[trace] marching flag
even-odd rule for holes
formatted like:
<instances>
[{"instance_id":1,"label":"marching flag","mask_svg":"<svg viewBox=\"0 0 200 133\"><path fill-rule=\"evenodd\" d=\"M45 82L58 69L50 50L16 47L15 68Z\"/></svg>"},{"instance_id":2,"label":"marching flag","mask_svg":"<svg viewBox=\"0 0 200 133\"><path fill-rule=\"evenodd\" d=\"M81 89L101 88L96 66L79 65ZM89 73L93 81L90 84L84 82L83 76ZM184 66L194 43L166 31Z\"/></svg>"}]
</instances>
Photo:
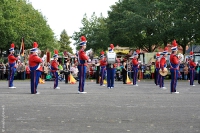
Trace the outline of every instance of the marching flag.
<instances>
[{"instance_id":1,"label":"marching flag","mask_svg":"<svg viewBox=\"0 0 200 133\"><path fill-rule=\"evenodd\" d=\"M22 36L22 40L20 50L20 55L23 56L24 56L24 38Z\"/></svg>"},{"instance_id":2,"label":"marching flag","mask_svg":"<svg viewBox=\"0 0 200 133\"><path fill-rule=\"evenodd\" d=\"M127 81L126 79L127 84L132 84L132 83L129 78L128 73L127 75Z\"/></svg>"},{"instance_id":3,"label":"marching flag","mask_svg":"<svg viewBox=\"0 0 200 133\"><path fill-rule=\"evenodd\" d=\"M51 62L51 52L48 51L50 50L47 50L46 55L47 55L46 62L49 63Z\"/></svg>"},{"instance_id":4,"label":"marching flag","mask_svg":"<svg viewBox=\"0 0 200 133\"><path fill-rule=\"evenodd\" d=\"M75 84L76 82L75 78L71 75L73 74L70 74L70 84Z\"/></svg>"}]
</instances>

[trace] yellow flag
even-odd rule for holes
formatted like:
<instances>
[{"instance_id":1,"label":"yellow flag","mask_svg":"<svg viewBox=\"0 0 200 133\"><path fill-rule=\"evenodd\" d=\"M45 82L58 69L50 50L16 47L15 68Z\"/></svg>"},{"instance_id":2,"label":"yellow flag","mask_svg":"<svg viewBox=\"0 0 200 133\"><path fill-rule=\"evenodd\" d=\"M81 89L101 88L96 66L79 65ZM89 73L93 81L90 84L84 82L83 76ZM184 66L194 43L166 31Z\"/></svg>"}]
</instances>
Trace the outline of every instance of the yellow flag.
<instances>
[{"instance_id":1,"label":"yellow flag","mask_svg":"<svg viewBox=\"0 0 200 133\"><path fill-rule=\"evenodd\" d=\"M125 83L130 84L132 83L129 78L127 74L127 82Z\"/></svg>"},{"instance_id":2,"label":"yellow flag","mask_svg":"<svg viewBox=\"0 0 200 133\"><path fill-rule=\"evenodd\" d=\"M70 84L75 84L76 82L75 78L71 75L73 74L70 74Z\"/></svg>"}]
</instances>

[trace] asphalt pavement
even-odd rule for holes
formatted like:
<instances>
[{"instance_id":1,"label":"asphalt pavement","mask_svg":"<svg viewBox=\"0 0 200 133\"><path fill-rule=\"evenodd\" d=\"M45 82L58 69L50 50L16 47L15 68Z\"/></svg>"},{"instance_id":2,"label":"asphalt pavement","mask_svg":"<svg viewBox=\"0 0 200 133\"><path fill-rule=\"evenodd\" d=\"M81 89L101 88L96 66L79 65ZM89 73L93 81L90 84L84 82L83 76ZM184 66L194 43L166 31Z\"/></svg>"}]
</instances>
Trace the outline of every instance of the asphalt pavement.
<instances>
[{"instance_id":1,"label":"asphalt pavement","mask_svg":"<svg viewBox=\"0 0 200 133\"><path fill-rule=\"evenodd\" d=\"M88 94L78 94L78 83L74 84L66 84L63 82L59 82L60 90L53 90L53 81L48 81L43 84L39 84L38 88L39 94L30 94L30 80L20 81L14 81L15 89L7 89L8 81L0 81L0 117L1 121L0 126L1 132L8 133L130 133L200 133L200 84L199 86L195 80L195 86L190 86L188 81L178 81L177 91L179 91L179 94L170 94L170 81L165 81L166 90L161 89L153 83L153 80L143 80L137 83L140 86L134 86L130 84L122 84L122 82L116 81L114 89L109 89L106 87L100 86L94 82L87 81L85 85L85 90Z\"/></svg>"}]
</instances>

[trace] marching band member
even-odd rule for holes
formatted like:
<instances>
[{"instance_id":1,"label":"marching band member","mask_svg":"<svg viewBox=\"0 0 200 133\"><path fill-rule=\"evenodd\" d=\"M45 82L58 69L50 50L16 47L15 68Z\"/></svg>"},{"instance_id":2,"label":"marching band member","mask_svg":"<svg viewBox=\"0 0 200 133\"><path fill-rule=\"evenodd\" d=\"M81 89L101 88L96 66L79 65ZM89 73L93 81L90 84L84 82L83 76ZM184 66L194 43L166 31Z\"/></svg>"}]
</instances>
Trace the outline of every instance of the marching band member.
<instances>
[{"instance_id":1,"label":"marching band member","mask_svg":"<svg viewBox=\"0 0 200 133\"><path fill-rule=\"evenodd\" d=\"M168 47L165 47L163 52L162 53L163 55L160 60L160 68L163 72L165 70L163 69L167 67L166 61L166 59L168 52ZM162 89L166 89L166 87L164 87L164 76L162 76L159 72L159 87Z\"/></svg>"},{"instance_id":2,"label":"marching band member","mask_svg":"<svg viewBox=\"0 0 200 133\"><path fill-rule=\"evenodd\" d=\"M195 73L195 67L197 66L195 62L194 61L193 57L193 53L191 50L190 55L189 65L190 67L189 66L190 72L190 85L195 86L193 83L194 83Z\"/></svg>"},{"instance_id":3,"label":"marching band member","mask_svg":"<svg viewBox=\"0 0 200 133\"><path fill-rule=\"evenodd\" d=\"M156 61L155 66L156 64L155 73L155 84L158 85L159 85L159 77L160 63L160 55L158 52L156 55Z\"/></svg>"},{"instance_id":4,"label":"marching band member","mask_svg":"<svg viewBox=\"0 0 200 133\"><path fill-rule=\"evenodd\" d=\"M42 68L40 64L43 62L41 58L37 55L38 53L38 46L37 42L34 42L33 44L33 48L30 50L31 54L29 56L29 66L31 73L31 94L39 94L41 93L37 92L37 87L39 82L39 78L41 74L41 68Z\"/></svg>"},{"instance_id":5,"label":"marching band member","mask_svg":"<svg viewBox=\"0 0 200 133\"><path fill-rule=\"evenodd\" d=\"M132 60L132 63L133 67L132 65L133 77L133 84L134 86L138 86L136 83L137 79L138 71L139 66L138 59L139 50L135 50L137 51L134 51L134 56Z\"/></svg>"},{"instance_id":6,"label":"marching band member","mask_svg":"<svg viewBox=\"0 0 200 133\"><path fill-rule=\"evenodd\" d=\"M54 50L54 56L53 57L54 59L51 63L51 71L54 77L54 89L60 89L60 87L58 87L58 69L59 71L58 64L59 66L58 61L58 51L56 50Z\"/></svg>"},{"instance_id":7,"label":"marching band member","mask_svg":"<svg viewBox=\"0 0 200 133\"><path fill-rule=\"evenodd\" d=\"M14 75L16 71L16 62L19 58L20 57L15 57L14 54L14 48L15 46L13 42L11 45L11 48L9 50L10 53L8 57L9 67L9 74L8 85L10 89L13 89L14 88L15 90L16 86L15 88L13 84L14 76Z\"/></svg>"},{"instance_id":8,"label":"marching band member","mask_svg":"<svg viewBox=\"0 0 200 133\"><path fill-rule=\"evenodd\" d=\"M84 91L84 87L86 75L87 69L87 62L89 59L89 58L84 51L86 48L86 43L87 41L85 37L83 36L81 36L81 43L78 45L82 47L81 48L78 53L78 59L79 65L78 63L79 77L79 81L78 92L79 94L83 94L88 93Z\"/></svg>"},{"instance_id":9,"label":"marching band member","mask_svg":"<svg viewBox=\"0 0 200 133\"><path fill-rule=\"evenodd\" d=\"M114 63L107 63L106 70L107 68L107 85L108 89L110 89L114 88L114 84L115 72L116 64ZM115 52L114 51L114 45L112 44L110 44L110 48L108 52L111 53Z\"/></svg>"},{"instance_id":10,"label":"marching band member","mask_svg":"<svg viewBox=\"0 0 200 133\"><path fill-rule=\"evenodd\" d=\"M175 39L172 43L172 46L174 47L171 48L172 52L170 56L170 62L171 66L170 70L171 74L171 93L179 94L177 93L180 93L176 91L176 90L178 75L179 63L180 65L179 59L176 54L177 54L178 49L177 46L176 40Z\"/></svg>"},{"instance_id":11,"label":"marching band member","mask_svg":"<svg viewBox=\"0 0 200 133\"><path fill-rule=\"evenodd\" d=\"M101 54L100 59L101 57L100 64L100 73L101 77L100 82L100 86L106 86L103 84L104 78L105 80L106 71L106 67L107 63L104 55L104 51L102 51Z\"/></svg>"}]
</instances>

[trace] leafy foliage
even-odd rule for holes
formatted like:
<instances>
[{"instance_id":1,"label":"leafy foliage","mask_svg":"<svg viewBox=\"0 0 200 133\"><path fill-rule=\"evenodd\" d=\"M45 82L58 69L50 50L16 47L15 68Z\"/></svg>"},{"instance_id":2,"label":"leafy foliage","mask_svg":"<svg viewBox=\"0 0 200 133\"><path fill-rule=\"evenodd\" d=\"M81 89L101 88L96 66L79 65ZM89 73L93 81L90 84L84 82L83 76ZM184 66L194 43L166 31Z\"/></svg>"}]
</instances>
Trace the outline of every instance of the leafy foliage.
<instances>
[{"instance_id":1,"label":"leafy foliage","mask_svg":"<svg viewBox=\"0 0 200 133\"><path fill-rule=\"evenodd\" d=\"M34 9L32 5L24 0L0 0L0 39L1 43L0 47L1 51L9 49L11 43L13 42L19 49L21 42L21 38L24 37L25 43L25 49L27 49L32 48L32 44L34 41L38 42L40 50L44 50L47 48L52 49L57 48L58 44L55 37L53 32L50 27L47 23L46 18L38 11Z\"/></svg>"},{"instance_id":2,"label":"leafy foliage","mask_svg":"<svg viewBox=\"0 0 200 133\"><path fill-rule=\"evenodd\" d=\"M93 48L97 51L101 49L106 48L111 43L121 46L128 46L134 48L140 48L149 52L155 51L157 47L161 46L165 46L173 40L176 39L179 45L183 47L183 54L185 51L186 45L194 44L194 43L198 44L200 40L200 30L199 26L200 22L200 0L195 0L191 1L185 0L120 0L110 7L112 11L108 11L108 18L99 17L99 18L95 16L95 12L89 20L85 14L82 21L83 27L81 27L79 32L74 32L73 38L77 43L80 36L85 35L88 40L88 47ZM105 41L102 45L101 40ZM101 48L98 47L101 46Z\"/></svg>"},{"instance_id":3,"label":"leafy foliage","mask_svg":"<svg viewBox=\"0 0 200 133\"><path fill-rule=\"evenodd\" d=\"M80 32L74 32L73 36L71 37L76 41L75 46L76 44L78 49L79 39L83 34L87 39L87 49L91 49L92 48L94 52L99 53L100 53L101 50L106 50L109 45L108 31L107 24L107 19L105 19L102 15L102 14L98 17L97 17L94 12L90 19L88 19L86 13L84 16L82 20L83 27L80 28Z\"/></svg>"},{"instance_id":4,"label":"leafy foliage","mask_svg":"<svg viewBox=\"0 0 200 133\"><path fill-rule=\"evenodd\" d=\"M66 51L72 53L73 52L71 47L70 46L71 41L70 43L70 37L68 36L66 31L64 29L61 33L60 38L59 45L60 43L60 50L58 51L62 52Z\"/></svg>"}]
</instances>

